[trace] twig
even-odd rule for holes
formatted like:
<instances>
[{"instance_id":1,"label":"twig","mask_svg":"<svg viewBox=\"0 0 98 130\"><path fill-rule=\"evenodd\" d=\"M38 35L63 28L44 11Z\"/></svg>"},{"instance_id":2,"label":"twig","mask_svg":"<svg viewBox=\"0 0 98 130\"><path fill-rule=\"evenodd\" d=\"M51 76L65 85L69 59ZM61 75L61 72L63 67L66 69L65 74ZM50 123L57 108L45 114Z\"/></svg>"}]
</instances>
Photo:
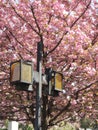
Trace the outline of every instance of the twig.
<instances>
[{"instance_id":1,"label":"twig","mask_svg":"<svg viewBox=\"0 0 98 130\"><path fill-rule=\"evenodd\" d=\"M18 44L20 44L24 49L24 46L22 44L16 37L12 32L13 31L9 31L11 30L7 27L6 27L9 32L14 39L15 39ZM32 55L33 55L31 51L29 51L26 47L25 50L26 50ZM18 55L21 57L22 57L20 54Z\"/></svg>"},{"instance_id":2,"label":"twig","mask_svg":"<svg viewBox=\"0 0 98 130\"><path fill-rule=\"evenodd\" d=\"M98 83L98 80L94 81L91 83L87 85L86 86L86 87L79 89L75 94L76 98L74 99L78 99L79 94L80 92L85 90L93 85L93 84Z\"/></svg>"},{"instance_id":3,"label":"twig","mask_svg":"<svg viewBox=\"0 0 98 130\"><path fill-rule=\"evenodd\" d=\"M38 34L40 37L41 42L43 43L43 38L40 27L37 21L37 18L36 18L33 6L31 4L31 9L33 17L35 21L35 23L38 29ZM44 49L44 48L43 47L43 49Z\"/></svg>"},{"instance_id":4,"label":"twig","mask_svg":"<svg viewBox=\"0 0 98 130\"><path fill-rule=\"evenodd\" d=\"M86 7L86 8L76 20L71 24L70 29L74 28L73 27L78 21L85 13L89 7L91 3L91 0L90 1ZM46 54L46 56L47 56L55 50L61 43L65 35L67 35L69 31L65 31L67 32L64 32L62 36L55 47Z\"/></svg>"},{"instance_id":5,"label":"twig","mask_svg":"<svg viewBox=\"0 0 98 130\"><path fill-rule=\"evenodd\" d=\"M39 32L36 31L38 30L34 29L34 28L27 20L18 13L14 7L10 4L12 8L17 15L19 17L25 22L29 25L34 32L39 35Z\"/></svg>"},{"instance_id":6,"label":"twig","mask_svg":"<svg viewBox=\"0 0 98 130\"><path fill-rule=\"evenodd\" d=\"M71 104L69 100L67 104L55 117L54 117L49 121L49 125L51 125L52 122L59 116L66 110L68 109Z\"/></svg>"}]
</instances>

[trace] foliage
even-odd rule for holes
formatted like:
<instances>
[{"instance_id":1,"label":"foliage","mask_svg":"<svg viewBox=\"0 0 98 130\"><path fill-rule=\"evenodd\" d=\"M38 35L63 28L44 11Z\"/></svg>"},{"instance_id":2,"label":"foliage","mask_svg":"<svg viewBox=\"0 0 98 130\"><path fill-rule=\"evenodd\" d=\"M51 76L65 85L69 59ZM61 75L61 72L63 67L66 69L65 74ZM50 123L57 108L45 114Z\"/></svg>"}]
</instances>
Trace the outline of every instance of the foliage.
<instances>
[{"instance_id":1,"label":"foliage","mask_svg":"<svg viewBox=\"0 0 98 130\"><path fill-rule=\"evenodd\" d=\"M52 128L48 130L76 130L74 126L72 124L68 123L66 125L62 126L55 126Z\"/></svg>"},{"instance_id":2,"label":"foliage","mask_svg":"<svg viewBox=\"0 0 98 130\"><path fill-rule=\"evenodd\" d=\"M91 121L89 119L85 118L84 118L82 119L81 120L81 128L85 128L85 129L90 127Z\"/></svg>"},{"instance_id":3,"label":"foliage","mask_svg":"<svg viewBox=\"0 0 98 130\"><path fill-rule=\"evenodd\" d=\"M28 125L19 124L19 129L26 130L33 130L32 126Z\"/></svg>"},{"instance_id":4,"label":"foliage","mask_svg":"<svg viewBox=\"0 0 98 130\"><path fill-rule=\"evenodd\" d=\"M19 121L31 121L34 125L35 119L35 106L36 88L37 87L33 86L34 92L27 92L17 91L14 86L11 86L9 82L10 74L10 62L20 59L28 60L32 60L34 64L34 70L36 67L36 47L38 42L42 41L44 45L43 64L43 74L46 67L52 67L54 70L62 72L64 76L64 93L59 93L59 97L54 97L48 96L43 94L43 104L47 104L44 107L43 113L46 113L45 121L48 125L46 126L52 126L63 120L68 120L73 121L79 120L86 116L91 117L94 119L98 120L98 108L97 104L98 100L98 45L98 31L97 10L98 2L95 0L46 0L36 0L32 1L26 0L8 0L10 1L1 0L0 3L0 66L0 119L7 119Z\"/></svg>"},{"instance_id":5,"label":"foliage","mask_svg":"<svg viewBox=\"0 0 98 130\"><path fill-rule=\"evenodd\" d=\"M6 129L0 129L1 130L8 130Z\"/></svg>"}]
</instances>

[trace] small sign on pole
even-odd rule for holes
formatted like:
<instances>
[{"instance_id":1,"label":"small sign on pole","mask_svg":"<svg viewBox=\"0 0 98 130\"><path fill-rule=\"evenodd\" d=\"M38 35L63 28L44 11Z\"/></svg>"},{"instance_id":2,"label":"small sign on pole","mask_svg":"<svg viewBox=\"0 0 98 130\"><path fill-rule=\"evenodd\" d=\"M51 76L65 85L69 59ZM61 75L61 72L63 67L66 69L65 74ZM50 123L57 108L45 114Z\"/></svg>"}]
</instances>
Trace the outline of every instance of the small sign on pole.
<instances>
[{"instance_id":1,"label":"small sign on pole","mask_svg":"<svg viewBox=\"0 0 98 130\"><path fill-rule=\"evenodd\" d=\"M14 121L9 121L8 126L8 130L18 130L18 122Z\"/></svg>"}]
</instances>

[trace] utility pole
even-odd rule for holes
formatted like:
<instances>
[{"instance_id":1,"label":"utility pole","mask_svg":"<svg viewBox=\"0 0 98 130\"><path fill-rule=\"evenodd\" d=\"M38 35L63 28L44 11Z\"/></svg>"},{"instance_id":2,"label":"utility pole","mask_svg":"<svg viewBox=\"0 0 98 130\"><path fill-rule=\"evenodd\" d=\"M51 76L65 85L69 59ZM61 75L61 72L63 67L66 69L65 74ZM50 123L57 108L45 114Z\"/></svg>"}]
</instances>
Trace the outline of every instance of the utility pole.
<instances>
[{"instance_id":1,"label":"utility pole","mask_svg":"<svg viewBox=\"0 0 98 130\"><path fill-rule=\"evenodd\" d=\"M37 70L39 73L39 83L37 84L36 93L36 113L35 126L35 130L42 130L42 118L41 120L42 114L42 109L41 111L42 107L42 64L43 50L43 43L41 42L39 42L37 46Z\"/></svg>"}]
</instances>

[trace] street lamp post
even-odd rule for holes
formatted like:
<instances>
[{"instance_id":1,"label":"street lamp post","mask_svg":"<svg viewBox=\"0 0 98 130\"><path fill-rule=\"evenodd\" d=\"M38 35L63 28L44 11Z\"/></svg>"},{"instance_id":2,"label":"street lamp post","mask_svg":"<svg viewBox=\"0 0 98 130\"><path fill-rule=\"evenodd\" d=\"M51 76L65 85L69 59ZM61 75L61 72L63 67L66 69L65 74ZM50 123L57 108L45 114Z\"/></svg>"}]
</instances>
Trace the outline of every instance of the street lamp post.
<instances>
[{"instance_id":1,"label":"street lamp post","mask_svg":"<svg viewBox=\"0 0 98 130\"><path fill-rule=\"evenodd\" d=\"M43 49L43 43L41 42L39 42L37 46L37 70L39 73L39 83L37 84L36 93L36 113L35 126L35 130L42 130L41 117L42 117L41 113L42 115L41 111L42 103L42 63Z\"/></svg>"},{"instance_id":2,"label":"street lamp post","mask_svg":"<svg viewBox=\"0 0 98 130\"><path fill-rule=\"evenodd\" d=\"M41 40L37 45L37 71L34 71L33 69L32 62L28 61L25 61L21 60L11 63L10 70L10 80L11 84L15 85L15 86L17 90L33 91L33 87L32 89L28 89L31 87L29 86L33 86L33 81L36 82L36 113L35 124L34 129L37 130L42 130L42 113L43 105L44 101L42 102L42 84L47 86L44 88L46 90L44 94L46 94L52 96L58 96L58 92L60 91L61 93L63 89L63 75L60 73L55 71L50 68L47 68L45 71L45 75L42 75L42 71L43 53L43 43Z\"/></svg>"}]
</instances>

